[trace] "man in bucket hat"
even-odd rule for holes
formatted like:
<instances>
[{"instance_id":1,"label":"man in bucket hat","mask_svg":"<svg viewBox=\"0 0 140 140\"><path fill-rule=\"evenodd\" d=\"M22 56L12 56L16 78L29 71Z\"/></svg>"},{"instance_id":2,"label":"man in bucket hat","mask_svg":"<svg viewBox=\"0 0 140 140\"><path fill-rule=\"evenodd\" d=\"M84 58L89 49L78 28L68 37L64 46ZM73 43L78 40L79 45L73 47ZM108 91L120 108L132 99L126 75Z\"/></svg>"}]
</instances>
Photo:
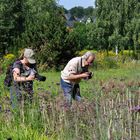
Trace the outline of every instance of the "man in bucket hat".
<instances>
[{"instance_id":1,"label":"man in bucket hat","mask_svg":"<svg viewBox=\"0 0 140 140\"><path fill-rule=\"evenodd\" d=\"M26 48L24 51L23 55L22 53L22 58L14 62L13 66L12 67L12 71L13 79L12 86L10 88L10 94L13 108L18 103L19 103L24 100L28 101L32 101L33 95L33 82L35 78L35 74L37 73L34 67L32 67L33 64L34 66L36 62L34 56L34 51L31 49Z\"/></svg>"},{"instance_id":2,"label":"man in bucket hat","mask_svg":"<svg viewBox=\"0 0 140 140\"><path fill-rule=\"evenodd\" d=\"M30 64L35 64L36 62L34 56L34 51L31 49L25 49L24 53L24 57L27 59Z\"/></svg>"}]
</instances>

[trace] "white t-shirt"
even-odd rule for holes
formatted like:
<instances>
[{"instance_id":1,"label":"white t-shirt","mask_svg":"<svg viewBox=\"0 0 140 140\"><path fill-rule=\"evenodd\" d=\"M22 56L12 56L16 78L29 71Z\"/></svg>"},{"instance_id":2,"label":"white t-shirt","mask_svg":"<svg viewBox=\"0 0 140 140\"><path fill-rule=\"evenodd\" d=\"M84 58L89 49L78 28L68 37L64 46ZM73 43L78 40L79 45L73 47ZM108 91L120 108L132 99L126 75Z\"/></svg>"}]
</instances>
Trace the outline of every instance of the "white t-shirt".
<instances>
[{"instance_id":1,"label":"white t-shirt","mask_svg":"<svg viewBox=\"0 0 140 140\"><path fill-rule=\"evenodd\" d=\"M61 70L61 78L66 82L71 83L71 81L67 80L66 80L70 75L71 74L79 74L83 72L83 68L82 70L84 60L83 59L82 57L76 57L72 59L67 63L67 64L63 70L62 72Z\"/></svg>"}]
</instances>

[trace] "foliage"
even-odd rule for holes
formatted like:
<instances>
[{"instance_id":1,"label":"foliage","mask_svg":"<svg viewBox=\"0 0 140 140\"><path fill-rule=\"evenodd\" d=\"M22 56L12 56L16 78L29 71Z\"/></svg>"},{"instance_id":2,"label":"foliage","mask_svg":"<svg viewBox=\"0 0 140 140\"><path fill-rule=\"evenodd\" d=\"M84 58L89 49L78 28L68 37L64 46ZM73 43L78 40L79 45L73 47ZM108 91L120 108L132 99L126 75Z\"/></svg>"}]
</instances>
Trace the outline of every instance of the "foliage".
<instances>
[{"instance_id":1,"label":"foliage","mask_svg":"<svg viewBox=\"0 0 140 140\"><path fill-rule=\"evenodd\" d=\"M104 0L96 0L97 12L97 21L96 23L99 30L100 27L101 31L98 36L106 42L101 42L101 45L108 50L109 49L111 48L112 49L116 47L117 46L120 50L127 49L131 49L135 51L139 49L138 45L139 46L137 33L139 26L134 25L134 20L137 25L139 22L139 10L138 12L139 6L139 1L135 0L127 1L128 0L122 1L108 0L102 1Z\"/></svg>"},{"instance_id":2,"label":"foliage","mask_svg":"<svg viewBox=\"0 0 140 140\"><path fill-rule=\"evenodd\" d=\"M84 14L85 16L90 17L95 17L96 9L95 9L91 6L90 6L86 8L85 8L84 12L85 10Z\"/></svg>"},{"instance_id":3,"label":"foliage","mask_svg":"<svg viewBox=\"0 0 140 140\"><path fill-rule=\"evenodd\" d=\"M84 15L84 8L80 6L72 8L70 10L71 15L75 16L79 18L82 18Z\"/></svg>"},{"instance_id":4,"label":"foliage","mask_svg":"<svg viewBox=\"0 0 140 140\"><path fill-rule=\"evenodd\" d=\"M7 1L2 0L0 4L0 13L1 17L0 24L1 24L0 29L1 33L0 31L1 36L0 40L1 42L1 46L0 51L5 54L7 50L11 49L12 46L13 48L14 40L17 38L23 33L25 28L24 29L25 17L24 12L25 5L24 5L26 1L20 0L5 0ZM16 46L15 47L16 49Z\"/></svg>"},{"instance_id":5,"label":"foliage","mask_svg":"<svg viewBox=\"0 0 140 140\"><path fill-rule=\"evenodd\" d=\"M113 51L100 51L92 50L88 50L84 49L86 50L78 51L75 53L79 56L82 56L85 52L90 51L94 53L96 57L94 64L94 67L97 69L104 69L113 68L117 68L121 67L124 63L132 63L133 59L133 51L131 50L124 50L120 51L118 55L115 55L117 54Z\"/></svg>"},{"instance_id":6,"label":"foliage","mask_svg":"<svg viewBox=\"0 0 140 140\"><path fill-rule=\"evenodd\" d=\"M13 54L6 54L4 57L4 59L7 59L11 61L11 60L15 58L15 55Z\"/></svg>"},{"instance_id":7,"label":"foliage","mask_svg":"<svg viewBox=\"0 0 140 140\"><path fill-rule=\"evenodd\" d=\"M3 56L3 60L2 58L0 62L1 62L1 68L4 73L6 71L8 66L13 62L14 62L14 61L16 58L17 57L13 54L5 54L7 55Z\"/></svg>"},{"instance_id":8,"label":"foliage","mask_svg":"<svg viewBox=\"0 0 140 140\"><path fill-rule=\"evenodd\" d=\"M70 59L75 56L77 51L80 51L85 49L89 50L104 51L115 51L116 47L120 53L123 50L133 50L133 54L132 57L139 60L140 56L139 49L140 51L140 37L139 33L140 27L140 15L139 17L140 2L136 0L126 0L122 1L110 0L96 0L96 8L88 7L89 8L75 7L68 11L62 7L58 6L55 0L40 0L42 1L34 0L2 0L0 4L0 53L2 56L8 53L13 53L16 55L18 54L18 50L29 47L33 48L36 52L37 60L39 64L44 70L48 68L61 69L66 62ZM66 25L67 19L65 16L65 11L70 12L75 16L77 16L78 21L74 21L74 27L67 28ZM89 16L93 21L90 23L86 23L86 21ZM81 18L81 22L79 22L79 18Z\"/></svg>"},{"instance_id":9,"label":"foliage","mask_svg":"<svg viewBox=\"0 0 140 140\"><path fill-rule=\"evenodd\" d=\"M76 53L76 54L80 56L84 55L84 53L87 53L85 52L90 51L95 54L98 52L95 50L89 50L85 49L81 51Z\"/></svg>"},{"instance_id":10,"label":"foliage","mask_svg":"<svg viewBox=\"0 0 140 140\"><path fill-rule=\"evenodd\" d=\"M86 16L87 17L95 17L95 9L91 6L90 6L86 8L84 8L80 6L76 7L74 7L67 11L68 12L69 11L71 15L77 17L78 18L82 18Z\"/></svg>"}]
</instances>

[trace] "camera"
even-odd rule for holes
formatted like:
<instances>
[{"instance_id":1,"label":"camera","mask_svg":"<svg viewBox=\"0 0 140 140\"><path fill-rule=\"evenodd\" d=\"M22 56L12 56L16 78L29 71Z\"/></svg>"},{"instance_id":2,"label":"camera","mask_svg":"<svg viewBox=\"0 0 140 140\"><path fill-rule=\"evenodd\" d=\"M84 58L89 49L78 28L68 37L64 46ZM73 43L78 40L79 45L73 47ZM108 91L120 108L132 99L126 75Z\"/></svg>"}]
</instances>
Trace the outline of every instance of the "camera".
<instances>
[{"instance_id":1,"label":"camera","mask_svg":"<svg viewBox=\"0 0 140 140\"><path fill-rule=\"evenodd\" d=\"M89 73L88 79L91 79L93 74L94 73L90 72Z\"/></svg>"},{"instance_id":2,"label":"camera","mask_svg":"<svg viewBox=\"0 0 140 140\"><path fill-rule=\"evenodd\" d=\"M38 74L37 72L35 75L35 78L39 81L45 81L46 79L46 77Z\"/></svg>"},{"instance_id":3,"label":"camera","mask_svg":"<svg viewBox=\"0 0 140 140\"><path fill-rule=\"evenodd\" d=\"M45 81L46 79L46 77L41 75L39 75L39 74L33 67L32 72L33 74L34 72L35 78L36 80L41 81Z\"/></svg>"},{"instance_id":4,"label":"camera","mask_svg":"<svg viewBox=\"0 0 140 140\"><path fill-rule=\"evenodd\" d=\"M87 77L83 79L88 80L92 78L93 74L92 72L88 72L88 77Z\"/></svg>"}]
</instances>

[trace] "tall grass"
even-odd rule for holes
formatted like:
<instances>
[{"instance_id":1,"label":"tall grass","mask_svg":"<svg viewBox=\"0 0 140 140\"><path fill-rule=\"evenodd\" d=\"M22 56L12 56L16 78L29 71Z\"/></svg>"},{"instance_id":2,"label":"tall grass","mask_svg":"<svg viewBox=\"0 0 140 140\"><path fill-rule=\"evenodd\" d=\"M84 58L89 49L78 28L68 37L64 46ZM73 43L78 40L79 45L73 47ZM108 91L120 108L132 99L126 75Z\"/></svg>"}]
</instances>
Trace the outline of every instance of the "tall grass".
<instances>
[{"instance_id":1,"label":"tall grass","mask_svg":"<svg viewBox=\"0 0 140 140\"><path fill-rule=\"evenodd\" d=\"M62 92L60 88L59 82L60 72L52 72L44 73L47 77L47 81L43 83L35 82L35 92L34 99L32 104L22 104L16 109L12 109L9 100L9 93L7 89L4 89L2 81L4 76L2 74L0 81L0 103L1 107L0 116L0 139L3 140L10 138L13 140L139 140L140 136L140 115L138 111L130 111L135 106L140 105L140 80L139 66L126 68L120 69L113 69L106 71L101 70L99 71L95 71L93 79L86 81L82 81L81 86L81 91L83 98L82 102L79 103L74 101L72 107L69 109L65 109L63 106L63 99Z\"/></svg>"}]
</instances>

